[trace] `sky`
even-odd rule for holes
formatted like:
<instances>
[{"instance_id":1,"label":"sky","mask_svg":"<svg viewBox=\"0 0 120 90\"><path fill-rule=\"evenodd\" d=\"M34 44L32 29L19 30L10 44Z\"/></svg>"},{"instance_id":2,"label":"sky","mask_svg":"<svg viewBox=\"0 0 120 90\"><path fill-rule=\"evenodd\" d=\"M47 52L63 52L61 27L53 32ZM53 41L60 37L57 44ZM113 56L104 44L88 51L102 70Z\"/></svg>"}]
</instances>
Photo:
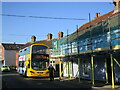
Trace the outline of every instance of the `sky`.
<instances>
[{"instance_id":1,"label":"sky","mask_svg":"<svg viewBox=\"0 0 120 90\"><path fill-rule=\"evenodd\" d=\"M102 15L111 11L114 9L114 5L110 2L2 2L2 14L27 16L25 17L6 16L2 16L2 42L5 43L13 43L15 42L20 44L24 44L28 42L30 42L32 34L33 35L35 35L37 40L43 40L47 39L47 34L49 33L53 34L53 38L57 38L58 36L58 32L63 32L65 37L67 35L67 31L68 29L68 33L71 34L76 30L76 25L80 26L88 22L89 20L89 12L92 20L94 18L96 14L96 13L100 13L100 15ZM58 19L40 18L31 18L28 16L50 17L61 18L69 18L86 19L84 20L76 20Z\"/></svg>"}]
</instances>

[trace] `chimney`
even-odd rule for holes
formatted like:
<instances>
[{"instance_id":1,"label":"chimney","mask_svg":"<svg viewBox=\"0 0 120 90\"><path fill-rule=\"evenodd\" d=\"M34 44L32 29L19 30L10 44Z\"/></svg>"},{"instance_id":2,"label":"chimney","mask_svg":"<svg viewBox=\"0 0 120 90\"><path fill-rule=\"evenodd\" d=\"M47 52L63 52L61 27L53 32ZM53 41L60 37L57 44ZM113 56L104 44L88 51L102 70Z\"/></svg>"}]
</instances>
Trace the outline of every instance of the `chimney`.
<instances>
[{"instance_id":1,"label":"chimney","mask_svg":"<svg viewBox=\"0 0 120 90\"><path fill-rule=\"evenodd\" d=\"M31 38L31 42L35 42L36 41L36 37L33 35Z\"/></svg>"},{"instance_id":2,"label":"chimney","mask_svg":"<svg viewBox=\"0 0 120 90\"><path fill-rule=\"evenodd\" d=\"M100 15L100 13L96 13L96 17L97 19Z\"/></svg>"},{"instance_id":3,"label":"chimney","mask_svg":"<svg viewBox=\"0 0 120 90\"><path fill-rule=\"evenodd\" d=\"M52 35L53 34L49 33L47 35L47 40L51 40L52 39Z\"/></svg>"},{"instance_id":4,"label":"chimney","mask_svg":"<svg viewBox=\"0 0 120 90\"><path fill-rule=\"evenodd\" d=\"M63 32L59 32L58 35L59 40L61 38L63 38Z\"/></svg>"},{"instance_id":5,"label":"chimney","mask_svg":"<svg viewBox=\"0 0 120 90\"><path fill-rule=\"evenodd\" d=\"M114 8L114 13L119 12L120 10L120 0L113 0Z\"/></svg>"}]
</instances>

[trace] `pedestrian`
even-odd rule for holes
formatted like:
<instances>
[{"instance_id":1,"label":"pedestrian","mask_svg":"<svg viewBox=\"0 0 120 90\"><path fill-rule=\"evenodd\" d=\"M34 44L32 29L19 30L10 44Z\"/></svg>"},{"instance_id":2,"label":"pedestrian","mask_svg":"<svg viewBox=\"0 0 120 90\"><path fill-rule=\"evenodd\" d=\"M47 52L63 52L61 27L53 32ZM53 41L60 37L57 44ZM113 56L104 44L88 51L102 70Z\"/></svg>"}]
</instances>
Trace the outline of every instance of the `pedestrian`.
<instances>
[{"instance_id":1,"label":"pedestrian","mask_svg":"<svg viewBox=\"0 0 120 90\"><path fill-rule=\"evenodd\" d=\"M50 81L53 81L54 79L54 72L55 70L53 66L51 64L48 68L49 72Z\"/></svg>"}]
</instances>

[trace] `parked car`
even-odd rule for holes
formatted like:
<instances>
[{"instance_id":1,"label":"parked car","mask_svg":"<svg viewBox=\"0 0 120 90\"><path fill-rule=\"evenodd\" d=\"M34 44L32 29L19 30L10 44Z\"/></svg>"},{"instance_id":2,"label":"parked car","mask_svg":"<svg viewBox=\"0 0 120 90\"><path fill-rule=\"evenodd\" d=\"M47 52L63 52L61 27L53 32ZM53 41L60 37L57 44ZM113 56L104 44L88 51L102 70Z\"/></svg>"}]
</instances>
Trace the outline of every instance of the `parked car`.
<instances>
[{"instance_id":1,"label":"parked car","mask_svg":"<svg viewBox=\"0 0 120 90\"><path fill-rule=\"evenodd\" d=\"M9 66L2 66L1 69L2 73L4 71L10 71L10 70Z\"/></svg>"},{"instance_id":2,"label":"parked car","mask_svg":"<svg viewBox=\"0 0 120 90\"><path fill-rule=\"evenodd\" d=\"M10 70L13 71L17 71L17 67L15 66L9 66Z\"/></svg>"}]
</instances>

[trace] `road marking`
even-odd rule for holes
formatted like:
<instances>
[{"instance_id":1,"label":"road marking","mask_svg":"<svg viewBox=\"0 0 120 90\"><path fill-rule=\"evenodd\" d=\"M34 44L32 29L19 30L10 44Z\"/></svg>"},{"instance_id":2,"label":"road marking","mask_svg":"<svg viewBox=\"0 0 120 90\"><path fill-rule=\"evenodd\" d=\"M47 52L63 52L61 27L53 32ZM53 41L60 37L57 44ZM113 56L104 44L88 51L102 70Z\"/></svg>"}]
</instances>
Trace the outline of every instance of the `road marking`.
<instances>
[{"instance_id":1,"label":"road marking","mask_svg":"<svg viewBox=\"0 0 120 90\"><path fill-rule=\"evenodd\" d=\"M26 80L33 80L33 78L23 78Z\"/></svg>"}]
</instances>

